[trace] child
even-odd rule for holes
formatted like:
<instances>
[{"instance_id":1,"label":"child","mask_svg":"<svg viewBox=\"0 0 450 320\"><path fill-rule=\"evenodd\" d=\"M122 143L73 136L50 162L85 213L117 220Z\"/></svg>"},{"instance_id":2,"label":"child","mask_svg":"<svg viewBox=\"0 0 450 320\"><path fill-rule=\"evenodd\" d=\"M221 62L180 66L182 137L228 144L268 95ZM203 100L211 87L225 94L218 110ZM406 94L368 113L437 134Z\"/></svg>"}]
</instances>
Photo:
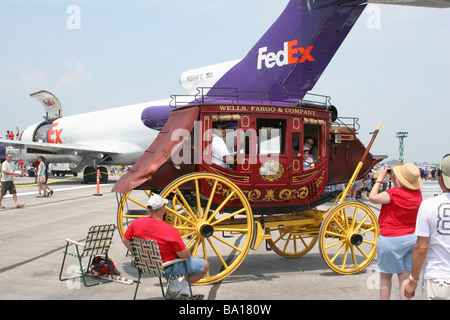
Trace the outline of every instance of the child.
<instances>
[{"instance_id":1,"label":"child","mask_svg":"<svg viewBox=\"0 0 450 320\"><path fill-rule=\"evenodd\" d=\"M308 147L306 146L304 146L304 151L303 156L304 160L303 165L303 169L306 170L313 168L314 168L314 162L310 156L309 155L309 151L310 151Z\"/></svg>"}]
</instances>

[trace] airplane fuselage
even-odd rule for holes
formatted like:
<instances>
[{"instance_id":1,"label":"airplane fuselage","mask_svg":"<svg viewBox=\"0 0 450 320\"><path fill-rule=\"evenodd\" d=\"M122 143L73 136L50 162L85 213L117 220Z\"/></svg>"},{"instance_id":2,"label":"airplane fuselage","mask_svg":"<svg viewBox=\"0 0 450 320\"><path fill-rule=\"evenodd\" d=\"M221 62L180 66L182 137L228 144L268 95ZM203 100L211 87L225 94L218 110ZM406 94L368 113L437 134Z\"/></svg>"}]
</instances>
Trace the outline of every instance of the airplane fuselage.
<instances>
[{"instance_id":1,"label":"airplane fuselage","mask_svg":"<svg viewBox=\"0 0 450 320\"><path fill-rule=\"evenodd\" d=\"M21 137L21 142L49 143L57 147L65 147L67 150L55 152L48 148L44 150L38 147L34 148L29 146L21 150L21 158L28 162L34 162L38 155L44 154L49 162L62 163L60 162L81 163L84 157L94 160L99 164L120 165L133 165L160 132L143 124L142 114L144 110L153 106L165 105L165 114L170 114L169 100L162 100L152 102L143 103L63 117L51 122L43 122L34 124L25 129ZM75 149L80 146L92 149L91 153L88 149L83 151Z\"/></svg>"}]
</instances>

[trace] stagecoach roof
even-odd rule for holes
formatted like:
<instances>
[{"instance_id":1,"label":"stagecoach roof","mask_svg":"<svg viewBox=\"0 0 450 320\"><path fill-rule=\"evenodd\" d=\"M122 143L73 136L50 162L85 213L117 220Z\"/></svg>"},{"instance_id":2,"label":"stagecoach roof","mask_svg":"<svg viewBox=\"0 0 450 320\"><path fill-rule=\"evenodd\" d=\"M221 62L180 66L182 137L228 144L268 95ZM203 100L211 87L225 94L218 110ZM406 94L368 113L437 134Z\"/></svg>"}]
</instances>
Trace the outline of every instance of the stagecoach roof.
<instances>
[{"instance_id":1,"label":"stagecoach roof","mask_svg":"<svg viewBox=\"0 0 450 320\"><path fill-rule=\"evenodd\" d=\"M113 187L112 191L123 194L125 194L152 179L153 174L166 162L168 157L172 152L173 148L180 143L178 140L174 141L171 140L172 132L178 129L184 129L189 132L193 129L195 121L198 119L199 111L199 106L193 106L188 108L178 108L173 111L167 122L155 140L127 173L121 177L117 183Z\"/></svg>"}]
</instances>

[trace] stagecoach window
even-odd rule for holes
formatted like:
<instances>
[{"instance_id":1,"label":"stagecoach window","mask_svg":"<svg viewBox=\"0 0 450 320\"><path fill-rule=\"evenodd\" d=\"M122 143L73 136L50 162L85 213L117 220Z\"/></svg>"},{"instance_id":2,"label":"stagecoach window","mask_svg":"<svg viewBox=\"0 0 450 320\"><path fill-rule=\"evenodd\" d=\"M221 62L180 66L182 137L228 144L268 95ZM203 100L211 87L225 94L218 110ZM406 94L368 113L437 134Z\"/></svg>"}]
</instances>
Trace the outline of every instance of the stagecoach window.
<instances>
[{"instance_id":1,"label":"stagecoach window","mask_svg":"<svg viewBox=\"0 0 450 320\"><path fill-rule=\"evenodd\" d=\"M305 124L304 127L304 140L311 139L311 137L314 143L312 149L311 151L310 149L310 155L311 153L313 159L316 161L321 157L320 151L320 147L322 146L326 146L322 140L320 140L326 137L324 135L320 133L320 128L325 126L321 126L317 124Z\"/></svg>"},{"instance_id":2,"label":"stagecoach window","mask_svg":"<svg viewBox=\"0 0 450 320\"><path fill-rule=\"evenodd\" d=\"M259 147L258 154L285 154L285 142L286 120L284 119L258 119L257 122L258 135Z\"/></svg>"},{"instance_id":3,"label":"stagecoach window","mask_svg":"<svg viewBox=\"0 0 450 320\"><path fill-rule=\"evenodd\" d=\"M301 156L302 154L300 151L302 144L301 132L293 132L292 135L292 155L295 156Z\"/></svg>"}]
</instances>

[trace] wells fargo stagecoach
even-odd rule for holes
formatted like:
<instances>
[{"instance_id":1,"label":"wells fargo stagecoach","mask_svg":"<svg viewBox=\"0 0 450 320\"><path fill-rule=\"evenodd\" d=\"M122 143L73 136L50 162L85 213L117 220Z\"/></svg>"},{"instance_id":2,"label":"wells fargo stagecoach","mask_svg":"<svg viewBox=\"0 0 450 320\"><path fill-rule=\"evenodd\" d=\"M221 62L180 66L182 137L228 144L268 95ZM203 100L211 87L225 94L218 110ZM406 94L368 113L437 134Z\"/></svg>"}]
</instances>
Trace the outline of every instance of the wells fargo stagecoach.
<instances>
[{"instance_id":1,"label":"wells fargo stagecoach","mask_svg":"<svg viewBox=\"0 0 450 320\"><path fill-rule=\"evenodd\" d=\"M209 273L198 283L207 284L219 281L233 272L242 262L250 249L256 250L265 239L267 248L284 257L297 258L307 254L319 240L320 251L325 261L332 270L342 274L354 274L364 269L374 258L379 230L376 217L369 207L359 202L343 202L355 180L361 178L380 160L370 154L369 150L378 130L377 128L367 149L357 138L357 119L348 118L343 121L329 102L329 97L319 97L312 102L304 100L296 104L271 101L256 103L239 103L234 100L215 102L202 100L174 109L156 139L136 163L116 184L113 189L118 195L118 224L121 237L132 220L148 214L145 203L151 192L156 192L169 200L165 220L177 228L193 256L206 258L211 266ZM234 162L224 166L214 163L211 152L214 127L218 121L228 126L225 140L234 157ZM312 149L314 166L304 166L304 141L305 137L312 137L316 143ZM339 183L348 184L345 190L330 190Z\"/></svg>"}]
</instances>

